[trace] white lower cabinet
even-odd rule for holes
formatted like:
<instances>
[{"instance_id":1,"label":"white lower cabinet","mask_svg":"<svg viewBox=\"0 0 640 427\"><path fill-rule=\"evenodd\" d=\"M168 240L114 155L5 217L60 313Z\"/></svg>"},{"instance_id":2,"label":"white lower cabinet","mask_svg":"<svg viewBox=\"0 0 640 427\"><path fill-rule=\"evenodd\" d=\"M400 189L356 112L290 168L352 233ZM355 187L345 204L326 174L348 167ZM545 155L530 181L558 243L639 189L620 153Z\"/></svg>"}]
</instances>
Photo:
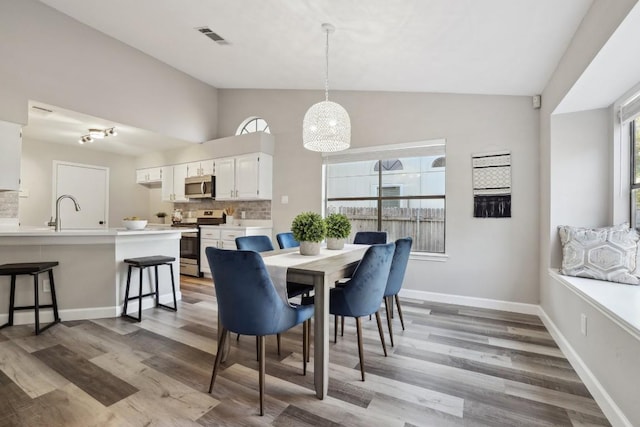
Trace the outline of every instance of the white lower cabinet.
<instances>
[{"instance_id":1,"label":"white lower cabinet","mask_svg":"<svg viewBox=\"0 0 640 427\"><path fill-rule=\"evenodd\" d=\"M234 227L222 226L200 226L200 268L201 272L211 274L211 271L206 256L205 249L210 246L222 249L236 250L235 238L243 236L262 235L266 235L271 238L272 232L272 228L264 227L244 227L238 226Z\"/></svg>"}]
</instances>

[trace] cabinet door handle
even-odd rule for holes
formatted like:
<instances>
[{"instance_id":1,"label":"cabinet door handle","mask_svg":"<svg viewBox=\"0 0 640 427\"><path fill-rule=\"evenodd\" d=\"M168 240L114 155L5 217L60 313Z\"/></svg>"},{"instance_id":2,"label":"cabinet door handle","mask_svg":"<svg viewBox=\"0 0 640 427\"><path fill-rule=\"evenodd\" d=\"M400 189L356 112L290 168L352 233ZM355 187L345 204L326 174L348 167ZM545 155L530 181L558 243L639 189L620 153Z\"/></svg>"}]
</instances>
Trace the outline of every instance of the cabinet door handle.
<instances>
[{"instance_id":1,"label":"cabinet door handle","mask_svg":"<svg viewBox=\"0 0 640 427\"><path fill-rule=\"evenodd\" d=\"M238 196L238 190L236 190L235 193L236 199Z\"/></svg>"},{"instance_id":2,"label":"cabinet door handle","mask_svg":"<svg viewBox=\"0 0 640 427\"><path fill-rule=\"evenodd\" d=\"M233 190L230 190L230 197L233 197Z\"/></svg>"},{"instance_id":3,"label":"cabinet door handle","mask_svg":"<svg viewBox=\"0 0 640 427\"><path fill-rule=\"evenodd\" d=\"M201 194L203 194L204 196L205 192L205 185L204 181L202 182L201 183Z\"/></svg>"}]
</instances>

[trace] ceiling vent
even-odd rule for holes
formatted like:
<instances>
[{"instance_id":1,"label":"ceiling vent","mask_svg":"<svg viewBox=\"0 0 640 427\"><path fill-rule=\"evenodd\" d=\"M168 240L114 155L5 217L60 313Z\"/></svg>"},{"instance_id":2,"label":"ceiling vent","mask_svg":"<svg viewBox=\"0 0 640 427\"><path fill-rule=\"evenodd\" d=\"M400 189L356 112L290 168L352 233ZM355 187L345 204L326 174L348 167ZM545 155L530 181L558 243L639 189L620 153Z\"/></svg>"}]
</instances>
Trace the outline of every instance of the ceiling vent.
<instances>
[{"instance_id":1,"label":"ceiling vent","mask_svg":"<svg viewBox=\"0 0 640 427\"><path fill-rule=\"evenodd\" d=\"M211 30L210 28L206 27L197 27L199 28L195 28L195 29L220 45L229 45L229 42L219 35Z\"/></svg>"},{"instance_id":2,"label":"ceiling vent","mask_svg":"<svg viewBox=\"0 0 640 427\"><path fill-rule=\"evenodd\" d=\"M53 112L52 110L43 107L35 106L37 105L32 105L32 110L34 110L36 112L44 114L49 114Z\"/></svg>"}]
</instances>

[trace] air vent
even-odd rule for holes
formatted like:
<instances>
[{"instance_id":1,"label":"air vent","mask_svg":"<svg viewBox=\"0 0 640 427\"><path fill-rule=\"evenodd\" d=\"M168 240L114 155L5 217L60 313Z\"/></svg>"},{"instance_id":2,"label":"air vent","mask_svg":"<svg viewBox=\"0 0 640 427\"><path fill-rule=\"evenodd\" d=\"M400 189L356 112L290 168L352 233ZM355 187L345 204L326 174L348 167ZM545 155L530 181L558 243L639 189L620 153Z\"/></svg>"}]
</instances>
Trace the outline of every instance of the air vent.
<instances>
[{"instance_id":1,"label":"air vent","mask_svg":"<svg viewBox=\"0 0 640 427\"><path fill-rule=\"evenodd\" d=\"M227 45L230 43L229 42L219 35L211 30L210 28L206 27L197 27L199 28L194 28L198 31L217 43L221 45Z\"/></svg>"}]
</instances>

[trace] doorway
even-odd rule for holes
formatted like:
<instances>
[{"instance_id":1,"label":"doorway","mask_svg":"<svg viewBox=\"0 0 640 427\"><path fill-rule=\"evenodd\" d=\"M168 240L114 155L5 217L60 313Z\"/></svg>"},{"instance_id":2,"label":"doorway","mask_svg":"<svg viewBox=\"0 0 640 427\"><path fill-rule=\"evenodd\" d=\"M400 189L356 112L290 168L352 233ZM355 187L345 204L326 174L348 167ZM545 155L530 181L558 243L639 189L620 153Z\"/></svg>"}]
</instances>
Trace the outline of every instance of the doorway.
<instances>
[{"instance_id":1,"label":"doorway","mask_svg":"<svg viewBox=\"0 0 640 427\"><path fill-rule=\"evenodd\" d=\"M60 204L60 214L62 229L108 229L109 168L100 166L87 165L60 161L54 161L53 168L52 214L56 215L56 201L59 196L67 194L73 196L80 206L81 210L76 212L73 202L62 200Z\"/></svg>"}]
</instances>

